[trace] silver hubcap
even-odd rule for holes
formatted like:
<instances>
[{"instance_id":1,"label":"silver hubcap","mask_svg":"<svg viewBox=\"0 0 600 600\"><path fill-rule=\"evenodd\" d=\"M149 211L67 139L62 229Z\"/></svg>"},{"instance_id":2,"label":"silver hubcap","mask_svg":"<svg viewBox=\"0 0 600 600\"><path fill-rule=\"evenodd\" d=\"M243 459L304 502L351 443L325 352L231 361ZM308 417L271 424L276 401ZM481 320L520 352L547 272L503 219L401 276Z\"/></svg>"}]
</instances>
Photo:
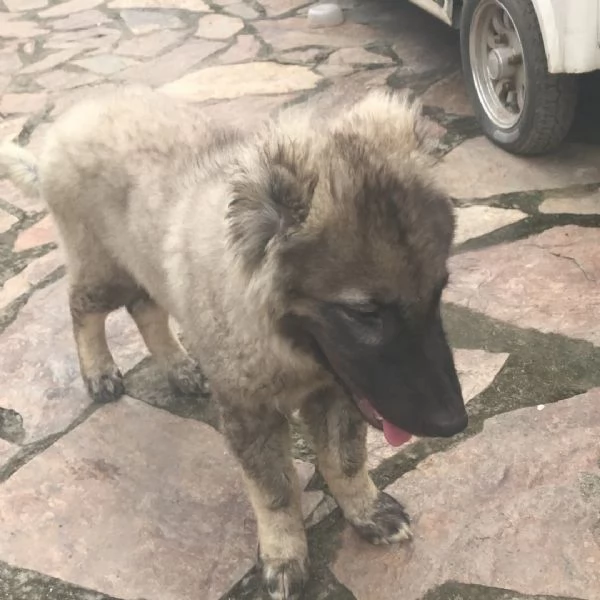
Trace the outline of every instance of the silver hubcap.
<instances>
[{"instance_id":1,"label":"silver hubcap","mask_svg":"<svg viewBox=\"0 0 600 600\"><path fill-rule=\"evenodd\" d=\"M523 62L523 53L521 41L512 19L498 0L483 0L475 10L470 31L469 42L470 63L476 89L481 103L489 119L497 126L504 129L514 126L518 121L523 110L526 96L526 77Z\"/></svg>"}]
</instances>

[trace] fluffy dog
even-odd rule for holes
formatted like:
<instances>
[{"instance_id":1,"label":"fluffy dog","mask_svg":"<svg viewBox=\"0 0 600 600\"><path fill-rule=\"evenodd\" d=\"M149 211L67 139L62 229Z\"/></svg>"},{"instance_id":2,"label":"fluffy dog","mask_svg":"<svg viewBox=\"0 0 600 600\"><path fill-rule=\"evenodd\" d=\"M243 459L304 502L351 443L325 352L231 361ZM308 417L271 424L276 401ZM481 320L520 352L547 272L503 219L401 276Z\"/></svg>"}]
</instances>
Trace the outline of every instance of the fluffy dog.
<instances>
[{"instance_id":1,"label":"fluffy dog","mask_svg":"<svg viewBox=\"0 0 600 600\"><path fill-rule=\"evenodd\" d=\"M396 542L410 538L409 522L402 505L375 487L366 469L366 423L382 428L389 442L398 446L412 435L451 436L466 428L467 417L457 376L440 317L440 298L447 281L447 260L453 239L454 217L448 198L431 181L423 158L419 108L404 98L374 92L330 121L316 122L307 110L295 110L246 135L205 119L199 110L142 88L128 88L75 106L52 127L38 162L24 149L5 143L0 162L5 173L30 194L41 194L55 219L67 258L71 311L82 376L92 397L100 403L118 399L125 389L108 347L104 327L109 312L127 306L149 349L175 386L184 393L206 392L205 372L221 410L224 434L241 465L258 524L260 562L266 587L273 600L298 598L308 574L308 560L298 484L290 450L288 415L298 410L317 455L319 469L347 519L360 534L375 544ZM169 328L169 314L178 320L189 341L189 355Z\"/></svg>"}]
</instances>

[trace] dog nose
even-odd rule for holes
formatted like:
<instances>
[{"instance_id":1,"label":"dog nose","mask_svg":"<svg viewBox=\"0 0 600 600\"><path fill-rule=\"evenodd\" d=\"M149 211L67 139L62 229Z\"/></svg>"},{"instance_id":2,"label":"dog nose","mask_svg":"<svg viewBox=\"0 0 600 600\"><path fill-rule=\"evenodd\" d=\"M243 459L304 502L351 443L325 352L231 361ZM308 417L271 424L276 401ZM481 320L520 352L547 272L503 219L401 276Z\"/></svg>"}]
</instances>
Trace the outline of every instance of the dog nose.
<instances>
[{"instance_id":1,"label":"dog nose","mask_svg":"<svg viewBox=\"0 0 600 600\"><path fill-rule=\"evenodd\" d=\"M443 420L437 421L433 429L435 430L434 437L451 437L465 430L468 425L468 415L466 411L459 415L447 420Z\"/></svg>"}]
</instances>

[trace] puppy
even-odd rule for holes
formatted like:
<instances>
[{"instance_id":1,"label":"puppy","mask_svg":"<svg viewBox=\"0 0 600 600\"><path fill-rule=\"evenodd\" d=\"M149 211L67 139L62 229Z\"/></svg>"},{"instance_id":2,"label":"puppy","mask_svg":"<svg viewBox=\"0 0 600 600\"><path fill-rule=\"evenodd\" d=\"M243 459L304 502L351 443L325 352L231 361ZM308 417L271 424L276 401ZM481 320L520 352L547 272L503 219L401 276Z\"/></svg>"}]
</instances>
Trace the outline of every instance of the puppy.
<instances>
[{"instance_id":1,"label":"puppy","mask_svg":"<svg viewBox=\"0 0 600 600\"><path fill-rule=\"evenodd\" d=\"M43 196L57 225L67 259L71 311L82 376L92 397L100 403L115 400L124 393L122 376L109 351L104 328L107 314L124 305L137 325L149 349L176 388L185 393L206 392L206 373L221 411L224 435L241 465L258 524L260 562L266 587L273 600L299 598L308 573L308 555L300 503L300 491L290 452L289 414L298 411L317 455L319 469L347 519L361 535L377 545L410 539L409 522L403 506L374 486L366 467L366 423L381 429L390 443L398 446L411 436L452 436L467 427L467 413L440 315L440 298L447 281L447 260L453 239L454 219L448 197L431 182L423 155L419 109L405 98L374 92L325 123L314 120L306 108L286 113L252 133L243 133L205 119L200 110L136 86L73 107L51 129L39 160L13 144L2 146L0 166L26 192ZM169 328L169 314L178 320L189 341L189 355Z\"/></svg>"}]
</instances>

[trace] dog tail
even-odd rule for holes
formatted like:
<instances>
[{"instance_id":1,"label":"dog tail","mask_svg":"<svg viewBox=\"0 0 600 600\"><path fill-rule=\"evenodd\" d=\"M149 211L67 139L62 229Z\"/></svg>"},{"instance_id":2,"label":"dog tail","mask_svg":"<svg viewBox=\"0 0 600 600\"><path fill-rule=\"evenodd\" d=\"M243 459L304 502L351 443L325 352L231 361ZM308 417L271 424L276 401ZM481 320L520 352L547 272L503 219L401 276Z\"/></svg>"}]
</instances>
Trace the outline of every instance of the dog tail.
<instances>
[{"instance_id":1,"label":"dog tail","mask_svg":"<svg viewBox=\"0 0 600 600\"><path fill-rule=\"evenodd\" d=\"M5 141L0 146L0 177L7 177L20 189L28 196L33 197L39 195L39 178L37 162L35 157L32 153L20 146L10 141Z\"/></svg>"}]
</instances>

